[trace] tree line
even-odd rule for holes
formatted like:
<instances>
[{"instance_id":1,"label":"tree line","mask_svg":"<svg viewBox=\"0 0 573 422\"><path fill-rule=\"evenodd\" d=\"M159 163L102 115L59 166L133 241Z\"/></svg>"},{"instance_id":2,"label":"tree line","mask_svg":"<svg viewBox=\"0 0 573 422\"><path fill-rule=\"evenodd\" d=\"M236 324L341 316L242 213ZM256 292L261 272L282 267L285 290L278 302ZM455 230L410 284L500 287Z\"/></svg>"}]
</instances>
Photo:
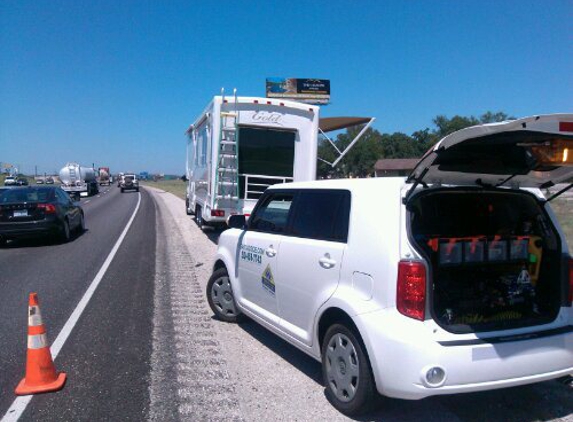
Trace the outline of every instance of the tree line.
<instances>
[{"instance_id":1,"label":"tree line","mask_svg":"<svg viewBox=\"0 0 573 422\"><path fill-rule=\"evenodd\" d=\"M431 147L442 138L451 133L461 129L479 124L498 122L515 119L503 112L493 112L489 111L478 117L472 116L467 117L456 115L451 118L439 114L432 120L434 127L416 131L410 135L400 132L390 133L382 133L375 129L369 128L338 165L334 168L322 161L318 162L318 178L330 177L334 178L349 177L366 177L374 175L374 166L377 160L384 158L419 158ZM363 126L350 128L344 133L338 134L333 141L341 152L363 128ZM339 156L327 139L321 139L318 146L318 156L327 161L332 162Z\"/></svg>"}]
</instances>

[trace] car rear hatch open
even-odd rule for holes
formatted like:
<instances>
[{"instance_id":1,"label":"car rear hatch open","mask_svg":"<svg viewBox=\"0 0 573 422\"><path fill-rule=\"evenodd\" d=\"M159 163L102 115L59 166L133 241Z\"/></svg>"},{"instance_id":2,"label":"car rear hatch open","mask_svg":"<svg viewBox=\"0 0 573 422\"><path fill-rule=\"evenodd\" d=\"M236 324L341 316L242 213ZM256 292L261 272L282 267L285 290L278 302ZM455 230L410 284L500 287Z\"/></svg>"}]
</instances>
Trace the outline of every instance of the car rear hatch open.
<instances>
[{"instance_id":1,"label":"car rear hatch open","mask_svg":"<svg viewBox=\"0 0 573 422\"><path fill-rule=\"evenodd\" d=\"M545 208L544 201L522 188L542 188L573 179L573 114L530 117L514 121L473 127L456 132L443 139L424 156L408 179L415 184L405 198L408 215L408 229L410 241L430 265L430 311L435 321L451 333L462 333L494 331L546 324L555 320L562 306L570 306L568 295L570 258L562 252L560 235ZM419 183L431 189L414 189Z\"/></svg>"},{"instance_id":2,"label":"car rear hatch open","mask_svg":"<svg viewBox=\"0 0 573 422\"><path fill-rule=\"evenodd\" d=\"M524 187L544 188L573 178L573 114L554 114L556 115L539 116L498 123L475 126L455 132L444 138L426 153L409 177L407 181L429 184Z\"/></svg>"}]
</instances>

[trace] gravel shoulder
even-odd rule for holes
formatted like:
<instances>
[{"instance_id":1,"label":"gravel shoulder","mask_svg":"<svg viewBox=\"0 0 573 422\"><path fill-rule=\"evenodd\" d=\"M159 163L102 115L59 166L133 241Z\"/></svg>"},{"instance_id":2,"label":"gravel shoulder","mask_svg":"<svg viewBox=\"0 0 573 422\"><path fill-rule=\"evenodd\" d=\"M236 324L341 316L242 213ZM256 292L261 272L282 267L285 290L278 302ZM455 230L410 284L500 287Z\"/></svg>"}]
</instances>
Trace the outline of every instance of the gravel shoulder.
<instances>
[{"instance_id":1,"label":"gravel shoulder","mask_svg":"<svg viewBox=\"0 0 573 422\"><path fill-rule=\"evenodd\" d=\"M202 232L185 212L183 200L162 190L145 187L155 200L157 215L157 252L152 367L150 392L151 396L150 420L310 421L336 421L351 420L335 410L325 398L320 364L253 322L229 324L214 319L205 298L205 287L211 274L218 232ZM356 420L371 421L473 421L492 420L515 421L573 421L573 391L555 381L530 386L457 396L434 397L419 401L380 399L380 410Z\"/></svg>"}]
</instances>

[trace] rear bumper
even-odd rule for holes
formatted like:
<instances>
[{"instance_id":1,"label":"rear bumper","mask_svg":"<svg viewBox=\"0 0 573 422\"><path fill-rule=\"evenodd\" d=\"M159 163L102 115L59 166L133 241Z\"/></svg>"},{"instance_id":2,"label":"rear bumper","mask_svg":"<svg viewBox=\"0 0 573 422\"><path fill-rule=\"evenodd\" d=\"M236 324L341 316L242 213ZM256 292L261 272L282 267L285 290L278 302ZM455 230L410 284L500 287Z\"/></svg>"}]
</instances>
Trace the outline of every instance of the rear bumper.
<instances>
[{"instance_id":1,"label":"rear bumper","mask_svg":"<svg viewBox=\"0 0 573 422\"><path fill-rule=\"evenodd\" d=\"M0 223L0 237L7 239L25 238L29 238L46 235L58 233L60 228L60 222L57 220L43 220L41 221L32 222L6 223Z\"/></svg>"},{"instance_id":2,"label":"rear bumper","mask_svg":"<svg viewBox=\"0 0 573 422\"><path fill-rule=\"evenodd\" d=\"M407 399L421 399L428 396L482 391L528 384L561 377L573 373L573 330L565 330L557 334L531 339L502 342L464 345L445 345L439 339L440 333L426 324L398 315L396 311L386 310L354 318L361 333L369 333L362 336L367 347L378 391L386 396ZM445 380L434 387L426 381L426 374L430 368L440 367L445 373Z\"/></svg>"}]
</instances>

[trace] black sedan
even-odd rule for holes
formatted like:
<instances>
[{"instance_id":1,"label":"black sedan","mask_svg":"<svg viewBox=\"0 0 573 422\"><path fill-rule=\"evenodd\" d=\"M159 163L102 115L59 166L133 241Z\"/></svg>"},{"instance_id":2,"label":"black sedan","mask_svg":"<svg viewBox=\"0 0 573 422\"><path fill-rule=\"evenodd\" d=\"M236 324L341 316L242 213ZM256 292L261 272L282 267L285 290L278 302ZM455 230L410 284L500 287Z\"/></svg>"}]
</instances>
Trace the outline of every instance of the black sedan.
<instances>
[{"instance_id":1,"label":"black sedan","mask_svg":"<svg viewBox=\"0 0 573 422\"><path fill-rule=\"evenodd\" d=\"M85 228L84 212L78 203L73 203L68 194L58 187L52 186L30 186L13 188L0 191L0 244L4 244L7 240L40 236L47 236L66 242L70 240L72 229L82 233Z\"/></svg>"}]
</instances>

